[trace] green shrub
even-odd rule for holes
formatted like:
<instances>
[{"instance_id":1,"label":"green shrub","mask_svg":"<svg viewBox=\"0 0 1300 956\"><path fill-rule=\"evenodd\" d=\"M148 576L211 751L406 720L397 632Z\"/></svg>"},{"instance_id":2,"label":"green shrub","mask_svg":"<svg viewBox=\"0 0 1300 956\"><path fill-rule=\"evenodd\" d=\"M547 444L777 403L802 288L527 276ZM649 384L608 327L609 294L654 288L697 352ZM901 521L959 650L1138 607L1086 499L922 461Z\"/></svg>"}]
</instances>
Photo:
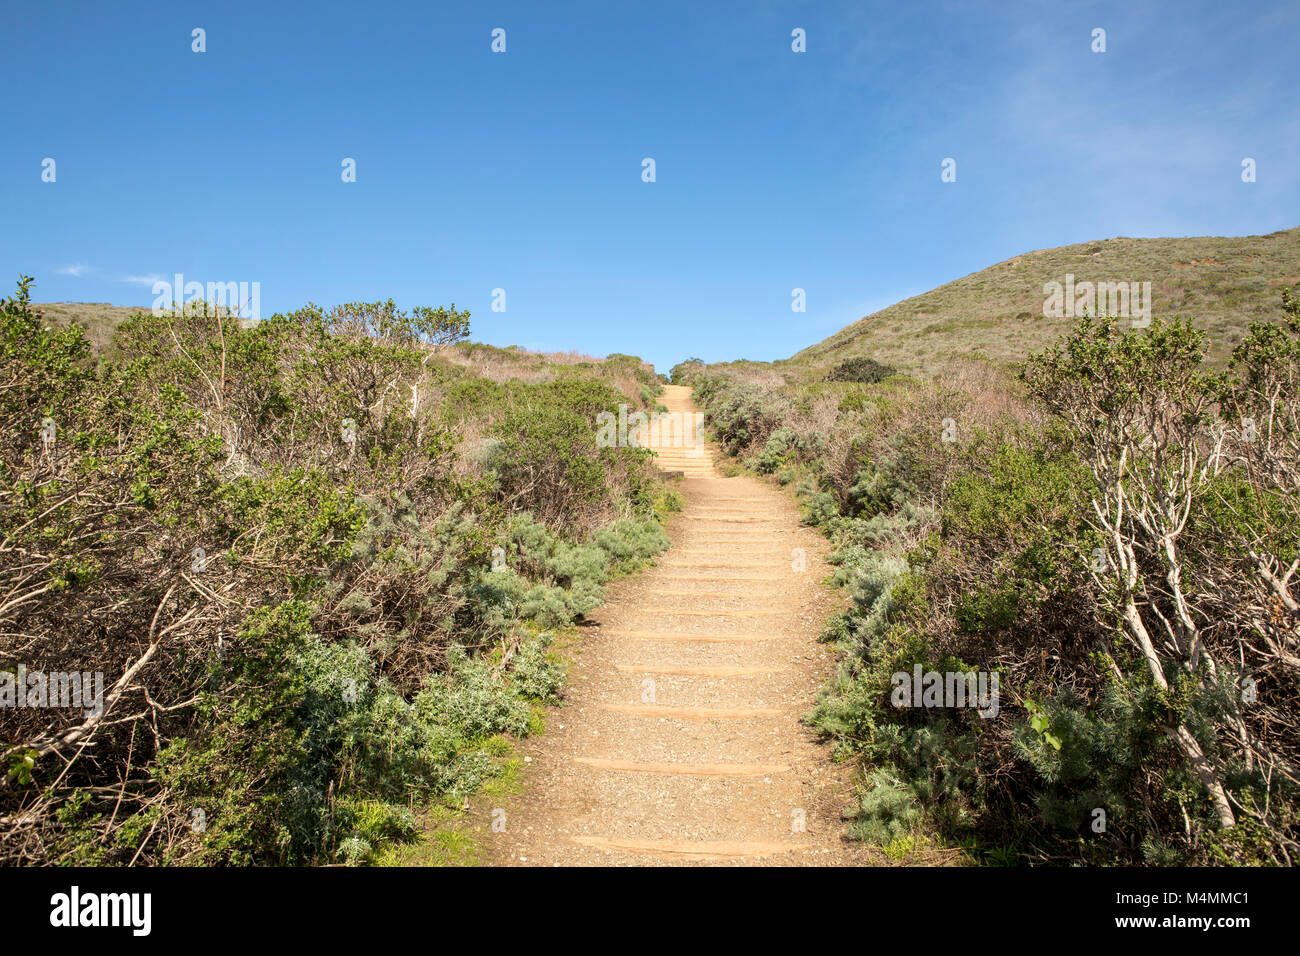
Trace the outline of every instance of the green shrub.
<instances>
[{"instance_id":1,"label":"green shrub","mask_svg":"<svg viewBox=\"0 0 1300 956\"><path fill-rule=\"evenodd\" d=\"M828 373L826 381L836 381L866 383L875 383L881 381L896 373L895 369L877 362L869 357L858 356L844 360Z\"/></svg>"},{"instance_id":2,"label":"green shrub","mask_svg":"<svg viewBox=\"0 0 1300 956\"><path fill-rule=\"evenodd\" d=\"M0 648L0 668L103 670L109 685L136 663L109 718L78 740L68 718L8 708L0 712L0 746L6 755L0 817L18 822L1 858L8 863L279 864L374 861L417 834L410 807L432 800L455 801L502 773L503 739L538 729L537 705L559 700L564 668L535 627L568 624L598 604L609 577L633 570L668 546L658 519L674 503L640 450L596 448L596 413L658 394L654 373L633 357L547 367L544 359L487 349L493 360L527 362L553 380L493 382L436 351L464 334L468 314L442 309L397 310L390 302L303 309L248 326L203 305L168 315L139 315L119 326L114 356L97 362L80 328L48 329L30 306L27 279L0 306L0 470L8 496L0 514L0 535L11 545L0 562L0 585L10 597L0 618L6 631L30 636L20 656ZM491 570L496 545L510 553L505 571Z\"/></svg>"}]
</instances>

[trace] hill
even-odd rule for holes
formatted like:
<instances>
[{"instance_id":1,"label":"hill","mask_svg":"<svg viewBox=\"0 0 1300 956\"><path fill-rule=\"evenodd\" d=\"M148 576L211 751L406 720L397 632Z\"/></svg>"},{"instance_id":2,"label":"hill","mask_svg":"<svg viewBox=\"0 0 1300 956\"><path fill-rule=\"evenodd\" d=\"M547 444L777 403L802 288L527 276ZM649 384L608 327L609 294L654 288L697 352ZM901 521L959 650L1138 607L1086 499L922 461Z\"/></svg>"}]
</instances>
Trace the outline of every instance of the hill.
<instances>
[{"instance_id":1,"label":"hill","mask_svg":"<svg viewBox=\"0 0 1300 956\"><path fill-rule=\"evenodd\" d=\"M616 354L601 358L576 352L558 353L543 353L512 346L502 348L481 343L465 341L453 344L442 353L443 363L468 369L472 374L499 382L515 379L531 383L552 381L558 378L593 377L608 379L633 398L649 401L654 392L644 382L653 380L653 367L636 357ZM149 307L129 307L100 303L59 302L32 305L45 324L59 328L73 321L82 327L94 353L114 357L113 334L119 324L136 314L150 312Z\"/></svg>"},{"instance_id":2,"label":"hill","mask_svg":"<svg viewBox=\"0 0 1300 956\"><path fill-rule=\"evenodd\" d=\"M1279 287L1300 282L1300 231L1299 227L1260 237L1116 238L1027 252L869 315L792 357L791 363L823 369L855 356L867 356L903 370L928 371L950 356L981 354L997 362L1016 362L1056 340L1073 325L1073 317L1045 317L1045 282L1065 283L1069 273L1078 281L1148 283L1153 316L1186 315L1209 334L1208 349L1211 359L1223 360L1241 339L1249 323L1276 314Z\"/></svg>"},{"instance_id":3,"label":"hill","mask_svg":"<svg viewBox=\"0 0 1300 956\"><path fill-rule=\"evenodd\" d=\"M111 344L113 332L117 325L136 314L149 311L149 306L130 307L113 305L105 303L55 302L32 305L42 314L43 321L51 325L62 326L74 321L85 329L86 337L96 352L102 352Z\"/></svg>"},{"instance_id":4,"label":"hill","mask_svg":"<svg viewBox=\"0 0 1300 956\"><path fill-rule=\"evenodd\" d=\"M1295 694L1255 694L1276 673L1294 686L1299 659L1270 650L1296 645L1300 618L1270 608L1297 608L1294 580L1273 571L1293 565L1300 500L1295 451L1300 435L1300 299L1277 287L1297 280L1299 230L1243 239L1115 240L1026 254L887 309L782 362L680 363L671 373L706 413L707 435L724 451L723 473L767 475L798 497L805 524L819 528L832 543L830 584L843 586L849 606L822 629L843 660L804 719L855 765L863 786L847 832L897 859L924 847L961 847L968 859L993 865L1294 865L1300 819L1296 781L1298 701ZM1073 317L1044 318L1044 282L1151 282L1151 327L1119 321L1071 329ZM1220 379L1201 374L1239 342L1239 363ZM1014 365L1063 333L1059 351ZM982 674L995 686L980 704L971 689ZM930 693L950 679L967 682L960 694ZM1265 778L1274 766L1290 768L1281 786ZM888 375L882 361L915 374Z\"/></svg>"}]
</instances>

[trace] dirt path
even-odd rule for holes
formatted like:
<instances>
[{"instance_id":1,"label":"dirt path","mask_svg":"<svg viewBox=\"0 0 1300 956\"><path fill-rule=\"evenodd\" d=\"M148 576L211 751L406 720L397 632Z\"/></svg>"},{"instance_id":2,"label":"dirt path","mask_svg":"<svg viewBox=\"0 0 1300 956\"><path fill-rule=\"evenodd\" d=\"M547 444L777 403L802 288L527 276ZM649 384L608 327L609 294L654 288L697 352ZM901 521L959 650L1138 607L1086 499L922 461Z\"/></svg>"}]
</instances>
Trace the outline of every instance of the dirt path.
<instances>
[{"instance_id":1,"label":"dirt path","mask_svg":"<svg viewBox=\"0 0 1300 956\"><path fill-rule=\"evenodd\" d=\"M652 569L611 587L607 603L594 613L573 658L565 706L552 713L546 734L525 742L526 767L520 796L494 799L480 812L504 811L504 831L482 827L487 861L497 865L725 864L858 865L874 862L865 848L842 841L842 811L852 798L846 771L799 721L833 666L833 653L816 638L836 600L819 583L826 575L824 539L801 525L794 504L781 491L748 477L722 478L707 448L661 450L660 467L684 472L685 511L668 528L674 544ZM688 388L668 386L661 401L670 411L693 412ZM807 567L796 570L800 548Z\"/></svg>"}]
</instances>

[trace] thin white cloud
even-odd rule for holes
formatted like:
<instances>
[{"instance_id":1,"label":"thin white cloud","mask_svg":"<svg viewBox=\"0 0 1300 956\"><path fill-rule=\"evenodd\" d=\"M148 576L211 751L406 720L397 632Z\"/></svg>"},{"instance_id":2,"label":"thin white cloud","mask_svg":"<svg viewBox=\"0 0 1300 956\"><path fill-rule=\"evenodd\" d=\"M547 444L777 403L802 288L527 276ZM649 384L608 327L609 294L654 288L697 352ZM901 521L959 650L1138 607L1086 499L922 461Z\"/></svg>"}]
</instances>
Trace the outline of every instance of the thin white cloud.
<instances>
[{"instance_id":1,"label":"thin white cloud","mask_svg":"<svg viewBox=\"0 0 1300 956\"><path fill-rule=\"evenodd\" d=\"M126 274L111 277L111 281L122 283L152 287L157 281L168 281L167 277L154 273L146 274ZM59 267L55 270L57 274L79 278L101 273L100 268L77 262Z\"/></svg>"}]
</instances>

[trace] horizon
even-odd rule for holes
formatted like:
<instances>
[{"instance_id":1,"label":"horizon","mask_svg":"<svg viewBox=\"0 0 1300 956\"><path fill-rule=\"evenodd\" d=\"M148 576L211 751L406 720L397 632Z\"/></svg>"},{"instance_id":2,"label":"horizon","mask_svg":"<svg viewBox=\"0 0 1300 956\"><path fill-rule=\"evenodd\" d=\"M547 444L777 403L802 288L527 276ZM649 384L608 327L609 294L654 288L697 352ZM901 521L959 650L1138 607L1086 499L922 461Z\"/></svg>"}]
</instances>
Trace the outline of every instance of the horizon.
<instances>
[{"instance_id":1,"label":"horizon","mask_svg":"<svg viewBox=\"0 0 1300 956\"><path fill-rule=\"evenodd\" d=\"M483 345L503 349L516 349L542 355L578 353L596 360L605 360L619 354L631 354L654 366L656 372L667 375L672 365L656 365L648 359L635 353L612 352L600 354L586 353L579 349L571 348L561 348L541 350L529 348L514 342L487 342L475 337L472 327L469 336L462 341L465 345ZM884 305L870 313L848 321L839 331L855 323L884 311L895 305L901 304L924 295L944 286L984 271L1006 260L999 260L973 272L941 281L932 288ZM1125 239L1146 240L1168 239L1172 240L1189 239L1242 239L1259 238L1267 234L1250 234L1246 235L1216 236L1137 236L1127 235L1085 239L1070 245L1085 245L1091 243ZM131 305L108 302L96 302L72 300L45 301L33 302L34 306L47 305L93 305L137 309L145 314L151 310L149 305ZM790 355L764 359L751 359L746 356L740 356L730 359L719 359L715 362L743 362L752 361L778 363L790 360L799 354L797 350ZM1067 292L1062 299L1061 283L1057 282L1058 287L1053 294L1057 298L1048 297L1043 308L1047 310L1052 302L1069 304L1074 302L1074 297ZM1015 258L1022 255L1031 255L1059 247L1044 247L1025 250L1009 258ZM1149 287L1146 292L1147 300L1147 318L1150 319L1151 297ZM684 362L691 356L684 356L672 362L674 365ZM1283 232L1300 229L1300 225L1293 227L1287 227L1277 231ZM262 315L256 322L273 316ZM1067 273L1066 280L1072 280L1074 276ZM319 305L333 305L334 303L315 303ZM809 346L801 346L800 352ZM706 365L715 363L706 360Z\"/></svg>"},{"instance_id":2,"label":"horizon","mask_svg":"<svg viewBox=\"0 0 1300 956\"><path fill-rule=\"evenodd\" d=\"M241 3L219 10L169 10L141 22L79 3L55 23L35 9L15 12L11 102L24 104L23 145L1 159L11 220L41 224L33 236L0 239L11 272L36 276L35 300L149 307L154 282L180 273L201 282L259 282L262 317L307 305L380 300L470 310L472 340L542 352L634 353L663 371L692 355L708 361L782 359L883 308L1029 251L1109 238L1263 235L1296 226L1300 184L1293 162L1300 136L1285 59L1272 40L1300 27L1300 9L1272 2L1246 16L1205 3L1132 8L1092 2L1043 13L1028 5L804 8L797 4L613 11L582 2L555 14L508 2L481 14L465 3L435 12L400 3L383 6L406 23L350 23L341 3L324 4L311 19ZM506 52L492 52L493 29L506 29ZM153 146L132 117L167 136ZM343 182L343 160L355 159L356 182ZM804 289L806 312L792 312L794 289ZM805 52L792 50L792 30L805 30ZM203 28L205 52L193 52L192 29ZM1255 182L1242 181L1243 159L1254 159ZM947 158L956 159L956 181L941 180ZM1095 28L1105 29L1105 53L1093 52ZM655 159L655 181L643 182L644 158ZM56 160L54 182L41 181L46 158ZM494 290L505 290L506 311L493 311Z\"/></svg>"}]
</instances>

